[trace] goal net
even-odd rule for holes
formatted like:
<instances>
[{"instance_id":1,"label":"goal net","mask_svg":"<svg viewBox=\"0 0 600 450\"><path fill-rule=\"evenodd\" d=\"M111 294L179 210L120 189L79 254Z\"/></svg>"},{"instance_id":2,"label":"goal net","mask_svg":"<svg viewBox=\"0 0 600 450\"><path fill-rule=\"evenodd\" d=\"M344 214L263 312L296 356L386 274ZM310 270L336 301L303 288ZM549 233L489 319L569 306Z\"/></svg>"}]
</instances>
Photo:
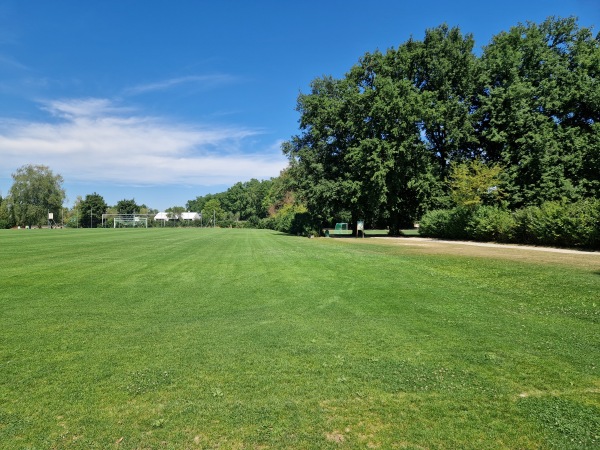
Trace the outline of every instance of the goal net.
<instances>
[{"instance_id":1,"label":"goal net","mask_svg":"<svg viewBox=\"0 0 600 450\"><path fill-rule=\"evenodd\" d=\"M123 228L148 227L148 214L102 214L102 226L105 227L110 226L111 221L113 228Z\"/></svg>"}]
</instances>

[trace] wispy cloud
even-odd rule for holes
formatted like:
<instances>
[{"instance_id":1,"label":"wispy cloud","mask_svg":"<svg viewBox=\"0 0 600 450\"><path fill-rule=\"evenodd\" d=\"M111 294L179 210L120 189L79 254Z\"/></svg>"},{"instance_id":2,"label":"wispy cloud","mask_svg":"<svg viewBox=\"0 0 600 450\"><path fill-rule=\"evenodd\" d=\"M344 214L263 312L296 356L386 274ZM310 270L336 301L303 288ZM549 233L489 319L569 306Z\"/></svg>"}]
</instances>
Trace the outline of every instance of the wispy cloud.
<instances>
[{"instance_id":1,"label":"wispy cloud","mask_svg":"<svg viewBox=\"0 0 600 450\"><path fill-rule=\"evenodd\" d=\"M173 88L182 85L191 84L207 88L232 82L236 80L236 78L227 74L213 74L211 75L200 75L177 77L150 83L142 84L126 89L124 94L131 95L137 95L157 91L161 91Z\"/></svg>"},{"instance_id":2,"label":"wispy cloud","mask_svg":"<svg viewBox=\"0 0 600 450\"><path fill-rule=\"evenodd\" d=\"M287 163L279 150L271 146L243 152L262 131L241 127L213 127L173 123L163 118L145 116L134 109L122 107L106 99L92 98L50 101L41 106L53 116L54 120L31 122L0 120L0 153L2 157L2 171L12 171L24 164L46 164L69 181L79 181L104 183L111 182L123 185L216 185L231 184L253 178L266 178L277 175ZM1 177L8 177L10 173L1 173Z\"/></svg>"},{"instance_id":3,"label":"wispy cloud","mask_svg":"<svg viewBox=\"0 0 600 450\"><path fill-rule=\"evenodd\" d=\"M28 70L28 67L15 59L13 57L1 54L0 55L0 66L9 67L7 68L23 70Z\"/></svg>"}]
</instances>

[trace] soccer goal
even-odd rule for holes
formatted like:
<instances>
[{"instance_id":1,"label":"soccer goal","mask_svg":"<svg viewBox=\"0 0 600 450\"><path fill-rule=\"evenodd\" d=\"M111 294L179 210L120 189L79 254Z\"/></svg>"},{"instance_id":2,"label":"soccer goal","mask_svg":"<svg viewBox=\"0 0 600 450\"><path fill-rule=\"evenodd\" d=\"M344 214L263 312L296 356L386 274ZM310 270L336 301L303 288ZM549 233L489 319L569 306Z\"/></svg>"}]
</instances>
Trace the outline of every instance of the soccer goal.
<instances>
[{"instance_id":1,"label":"soccer goal","mask_svg":"<svg viewBox=\"0 0 600 450\"><path fill-rule=\"evenodd\" d=\"M105 227L109 225L112 218L113 228L125 228L148 227L148 214L102 214L102 226Z\"/></svg>"}]
</instances>

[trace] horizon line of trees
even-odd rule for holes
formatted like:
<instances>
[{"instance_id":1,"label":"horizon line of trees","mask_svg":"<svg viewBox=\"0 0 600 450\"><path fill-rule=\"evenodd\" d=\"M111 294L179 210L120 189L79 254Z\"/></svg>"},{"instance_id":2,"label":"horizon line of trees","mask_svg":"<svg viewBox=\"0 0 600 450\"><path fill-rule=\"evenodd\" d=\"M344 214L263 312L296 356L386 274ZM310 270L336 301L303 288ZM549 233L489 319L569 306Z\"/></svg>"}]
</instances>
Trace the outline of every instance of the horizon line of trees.
<instances>
[{"instance_id":1,"label":"horizon line of trees","mask_svg":"<svg viewBox=\"0 0 600 450\"><path fill-rule=\"evenodd\" d=\"M107 205L103 197L95 192L84 197L78 196L72 209L63 206L66 196L62 184L64 180L60 174L55 174L48 166L28 164L18 168L12 175L13 183L5 199L0 196L0 228L45 226L49 224L52 226L61 224L66 226L86 228L97 227L102 223L102 214L150 214L159 212L144 205L138 205L134 199L122 199L113 206ZM53 219L48 219L52 213Z\"/></svg>"}]
</instances>

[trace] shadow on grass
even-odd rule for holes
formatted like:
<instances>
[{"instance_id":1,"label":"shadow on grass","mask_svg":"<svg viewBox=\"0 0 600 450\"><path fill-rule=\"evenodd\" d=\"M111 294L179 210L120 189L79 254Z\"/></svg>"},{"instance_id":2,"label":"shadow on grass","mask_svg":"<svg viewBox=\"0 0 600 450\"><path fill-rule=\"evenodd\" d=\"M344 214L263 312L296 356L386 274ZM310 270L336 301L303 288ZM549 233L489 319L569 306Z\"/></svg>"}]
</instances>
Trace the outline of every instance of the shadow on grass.
<instances>
[{"instance_id":1,"label":"shadow on grass","mask_svg":"<svg viewBox=\"0 0 600 450\"><path fill-rule=\"evenodd\" d=\"M366 230L364 236L360 234L358 236L350 231L339 232L337 233L330 229L325 229L320 237L340 239L356 239L378 237L401 237L405 238L418 237L422 237L419 233L419 229L413 229L401 230L400 234L396 235L390 235L387 230ZM275 230L269 230L276 235L294 237L302 237L302 234L293 234Z\"/></svg>"}]
</instances>

